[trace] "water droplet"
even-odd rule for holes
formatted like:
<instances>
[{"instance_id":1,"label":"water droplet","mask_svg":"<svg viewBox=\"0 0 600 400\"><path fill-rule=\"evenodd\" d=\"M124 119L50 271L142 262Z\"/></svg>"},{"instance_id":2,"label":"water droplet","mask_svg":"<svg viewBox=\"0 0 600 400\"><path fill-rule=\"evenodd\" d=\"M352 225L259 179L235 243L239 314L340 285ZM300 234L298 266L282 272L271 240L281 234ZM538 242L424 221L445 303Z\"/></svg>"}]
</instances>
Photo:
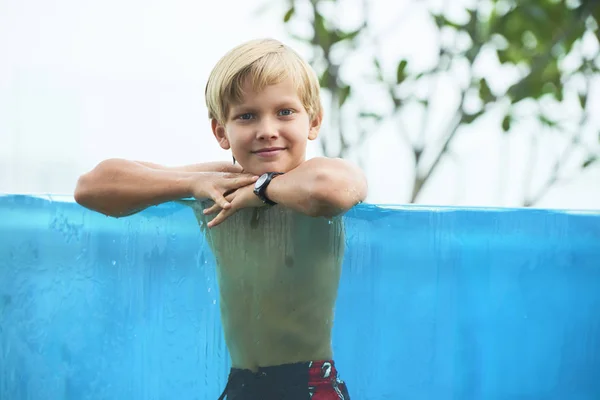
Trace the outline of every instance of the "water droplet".
<instances>
[{"instance_id":1,"label":"water droplet","mask_svg":"<svg viewBox=\"0 0 600 400\"><path fill-rule=\"evenodd\" d=\"M216 300L213 300L213 304L216 304Z\"/></svg>"},{"instance_id":2,"label":"water droplet","mask_svg":"<svg viewBox=\"0 0 600 400\"><path fill-rule=\"evenodd\" d=\"M116 265L116 260L113 260L112 263L113 266Z\"/></svg>"},{"instance_id":3,"label":"water droplet","mask_svg":"<svg viewBox=\"0 0 600 400\"><path fill-rule=\"evenodd\" d=\"M211 290L211 288L208 288L208 292L212 291Z\"/></svg>"}]
</instances>

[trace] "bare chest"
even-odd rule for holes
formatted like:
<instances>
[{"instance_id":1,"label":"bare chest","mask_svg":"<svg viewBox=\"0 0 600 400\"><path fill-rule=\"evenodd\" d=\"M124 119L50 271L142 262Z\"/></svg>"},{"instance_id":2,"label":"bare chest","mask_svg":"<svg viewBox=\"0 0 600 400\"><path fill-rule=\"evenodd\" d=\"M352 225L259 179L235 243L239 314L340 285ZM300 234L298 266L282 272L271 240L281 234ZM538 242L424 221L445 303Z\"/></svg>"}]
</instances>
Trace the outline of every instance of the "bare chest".
<instances>
[{"instance_id":1,"label":"bare chest","mask_svg":"<svg viewBox=\"0 0 600 400\"><path fill-rule=\"evenodd\" d=\"M205 234L217 262L219 278L222 284L231 281L236 281L238 289L247 286L266 291L276 288L311 285L318 285L319 281L339 278L339 271L343 257L344 247L344 232L342 218L327 219L311 217L277 206L266 208L241 210L217 227L210 229L204 228ZM197 211L197 217L202 225L209 221L202 213Z\"/></svg>"}]
</instances>

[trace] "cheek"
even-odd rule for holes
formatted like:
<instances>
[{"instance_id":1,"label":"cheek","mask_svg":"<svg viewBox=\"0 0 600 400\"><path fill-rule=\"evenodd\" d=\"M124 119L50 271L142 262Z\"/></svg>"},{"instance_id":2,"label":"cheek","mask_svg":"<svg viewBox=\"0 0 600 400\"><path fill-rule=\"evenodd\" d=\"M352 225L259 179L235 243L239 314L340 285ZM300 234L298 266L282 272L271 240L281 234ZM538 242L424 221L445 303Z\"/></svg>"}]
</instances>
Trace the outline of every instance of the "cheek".
<instances>
[{"instance_id":1,"label":"cheek","mask_svg":"<svg viewBox=\"0 0 600 400\"><path fill-rule=\"evenodd\" d=\"M292 130L293 134L297 141L298 140L305 140L308 135L310 131L310 125L307 120L302 119L304 120L300 121L296 121L298 122L293 126Z\"/></svg>"},{"instance_id":2,"label":"cheek","mask_svg":"<svg viewBox=\"0 0 600 400\"><path fill-rule=\"evenodd\" d=\"M228 129L227 133L227 137L232 150L237 151L243 151L243 149L249 147L252 140L250 135L244 133L244 129L241 129L238 127Z\"/></svg>"},{"instance_id":3,"label":"cheek","mask_svg":"<svg viewBox=\"0 0 600 400\"><path fill-rule=\"evenodd\" d=\"M226 130L226 136L230 144L232 145L238 141L238 139L239 135L238 130L236 127L228 126Z\"/></svg>"}]
</instances>

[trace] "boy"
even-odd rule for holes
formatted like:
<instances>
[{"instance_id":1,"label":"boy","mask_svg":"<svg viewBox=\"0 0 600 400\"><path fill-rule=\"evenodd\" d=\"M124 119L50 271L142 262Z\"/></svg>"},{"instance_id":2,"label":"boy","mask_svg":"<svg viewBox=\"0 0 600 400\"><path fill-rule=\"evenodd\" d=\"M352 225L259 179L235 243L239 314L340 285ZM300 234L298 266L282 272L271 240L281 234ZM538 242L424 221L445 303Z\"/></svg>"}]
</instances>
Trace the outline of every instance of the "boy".
<instances>
[{"instance_id":1,"label":"boy","mask_svg":"<svg viewBox=\"0 0 600 400\"><path fill-rule=\"evenodd\" d=\"M169 168L150 163L113 159L105 161L79 179L74 198L79 204L110 216L121 217L163 202L193 197L199 202L192 204L216 259L220 294L221 317L232 366L228 381L221 398L240 400L303 399L349 399L346 386L338 377L332 358L331 337L334 304L336 299L344 248L343 224L340 215L366 198L367 182L359 169L340 159L317 158L305 161L307 141L317 138L322 119L318 80L310 66L288 47L274 40L254 40L238 46L225 55L213 69L206 86L206 100L213 134L221 147L232 152L234 163L207 163L175 168Z\"/></svg>"}]
</instances>

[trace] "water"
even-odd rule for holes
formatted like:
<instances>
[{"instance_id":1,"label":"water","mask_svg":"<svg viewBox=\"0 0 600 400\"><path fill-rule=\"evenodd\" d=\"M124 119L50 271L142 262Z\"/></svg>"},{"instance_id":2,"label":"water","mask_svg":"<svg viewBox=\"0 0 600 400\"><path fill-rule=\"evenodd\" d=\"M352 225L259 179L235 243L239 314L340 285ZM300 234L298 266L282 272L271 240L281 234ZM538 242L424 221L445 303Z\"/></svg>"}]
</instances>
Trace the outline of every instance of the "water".
<instances>
[{"instance_id":1,"label":"water","mask_svg":"<svg viewBox=\"0 0 600 400\"><path fill-rule=\"evenodd\" d=\"M391 210L362 205L347 214L347 247L334 328L335 360L354 400L402 399L573 400L600 399L600 213L402 207ZM189 209L171 202L134 216L117 220L84 210L76 204L22 196L0 196L0 400L171 399L216 399L225 385L229 365L218 313L218 296L214 260Z\"/></svg>"}]
</instances>

